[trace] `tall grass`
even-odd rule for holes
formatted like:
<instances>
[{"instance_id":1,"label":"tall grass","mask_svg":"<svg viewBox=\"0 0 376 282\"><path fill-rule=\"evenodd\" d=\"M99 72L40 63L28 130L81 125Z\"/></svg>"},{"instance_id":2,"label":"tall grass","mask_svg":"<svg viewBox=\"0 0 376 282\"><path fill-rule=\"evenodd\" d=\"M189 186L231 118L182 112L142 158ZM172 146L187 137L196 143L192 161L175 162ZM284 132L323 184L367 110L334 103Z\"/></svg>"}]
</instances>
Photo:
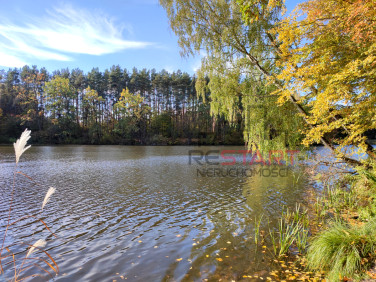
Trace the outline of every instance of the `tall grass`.
<instances>
[{"instance_id":1,"label":"tall grass","mask_svg":"<svg viewBox=\"0 0 376 282\"><path fill-rule=\"evenodd\" d=\"M304 253L307 247L308 241L308 217L307 210L301 208L299 204L297 204L295 210L291 211L287 208L282 214L282 216L279 220L278 229L277 231L269 229L269 233L271 241L274 254L278 257L288 254L290 250L294 247L298 248L299 253Z\"/></svg>"},{"instance_id":2,"label":"tall grass","mask_svg":"<svg viewBox=\"0 0 376 282\"><path fill-rule=\"evenodd\" d=\"M256 247L260 241L260 228L263 216L262 214L259 219L255 218L255 238L254 236Z\"/></svg>"},{"instance_id":3,"label":"tall grass","mask_svg":"<svg viewBox=\"0 0 376 282\"><path fill-rule=\"evenodd\" d=\"M339 281L345 278L350 279L359 280L363 278L367 270L373 265L376 258L376 220L373 220L362 226L352 226L342 222L335 222L327 229L314 238L308 250L307 258L309 267L313 270L319 269L326 271L329 281Z\"/></svg>"},{"instance_id":4,"label":"tall grass","mask_svg":"<svg viewBox=\"0 0 376 282\"><path fill-rule=\"evenodd\" d=\"M271 230L269 229L272 246L274 253L277 257L280 257L288 253L290 249L293 245L296 240L297 236L301 229L301 226L297 224L290 224L286 222L283 218L280 218L279 221L278 227L278 231Z\"/></svg>"},{"instance_id":5,"label":"tall grass","mask_svg":"<svg viewBox=\"0 0 376 282\"><path fill-rule=\"evenodd\" d=\"M273 253L276 257L281 257L287 254L294 249L296 253L296 249L300 253L305 253L308 243L308 223L309 223L307 210L301 208L300 204L297 204L295 210L290 211L289 209L285 209L282 214L280 219L278 221L278 225L276 228L272 228L270 223L268 220L269 231L265 238L266 240L270 240L271 246ZM260 241L261 233L260 228L262 217L256 220L255 229L255 240L256 246Z\"/></svg>"},{"instance_id":6,"label":"tall grass","mask_svg":"<svg viewBox=\"0 0 376 282\"><path fill-rule=\"evenodd\" d=\"M32 180L32 178L18 170L18 164L23 153L32 146L26 146L27 142L30 138L31 131L26 129L21 135L21 137L14 143L15 157L15 164L13 176L13 182L10 195L8 215L0 251L0 280L6 277L13 276L12 281L19 281L38 276L42 276L42 274L37 273L26 276L25 271L34 268L42 273L46 273L53 278L52 272L53 273L57 274L59 270L58 265L48 252L43 249L47 243L44 238L39 238L35 243L31 244L24 242L14 242L9 245L5 245L8 232L11 228L15 228L16 224L20 224L29 218L33 218L41 222L48 231L54 236L57 237L49 228L45 222L36 215L30 214L26 214L19 218L13 219L13 215L16 211L14 209L14 198L16 187L16 177L20 175ZM45 207L55 190L55 188L50 187L45 196L41 208L40 215ZM20 252L20 248L24 250Z\"/></svg>"}]
</instances>

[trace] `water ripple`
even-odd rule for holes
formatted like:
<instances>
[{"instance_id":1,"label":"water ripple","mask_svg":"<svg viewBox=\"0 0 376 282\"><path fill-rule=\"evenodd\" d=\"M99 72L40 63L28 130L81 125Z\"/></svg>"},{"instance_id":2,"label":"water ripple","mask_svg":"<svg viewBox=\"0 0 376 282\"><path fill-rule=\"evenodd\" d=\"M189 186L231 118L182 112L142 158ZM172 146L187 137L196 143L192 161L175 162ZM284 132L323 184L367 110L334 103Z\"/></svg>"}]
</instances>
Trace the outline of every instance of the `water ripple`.
<instances>
[{"instance_id":1,"label":"water ripple","mask_svg":"<svg viewBox=\"0 0 376 282\"><path fill-rule=\"evenodd\" d=\"M57 240L46 230L41 222L33 218L29 218L16 225L8 234L6 244L17 242L32 242L44 237L48 242L46 249L56 260L61 271L55 281L111 281L122 276L127 277L128 281L198 280L220 273L225 265L231 264L235 276L245 272L257 258L250 250L254 248L248 237L252 236L254 218L262 213L278 216L283 204L292 205L302 196L304 189L303 184L295 185L290 177L272 179L263 177L244 178L238 177L223 177L205 178L196 175L197 166L188 164L188 151L193 147L133 147L111 146L69 146L57 147L47 146L43 147L32 147L23 157L20 170L32 178L34 182L20 175L17 176L13 218L28 214L36 214L49 225L58 238ZM14 168L11 147L0 147L0 187L1 191L0 214L0 236L4 231ZM49 186L58 188L44 211L40 213L41 203ZM220 255L232 258L223 265L214 259ZM31 274L33 270L27 270L24 275Z\"/></svg>"}]
</instances>

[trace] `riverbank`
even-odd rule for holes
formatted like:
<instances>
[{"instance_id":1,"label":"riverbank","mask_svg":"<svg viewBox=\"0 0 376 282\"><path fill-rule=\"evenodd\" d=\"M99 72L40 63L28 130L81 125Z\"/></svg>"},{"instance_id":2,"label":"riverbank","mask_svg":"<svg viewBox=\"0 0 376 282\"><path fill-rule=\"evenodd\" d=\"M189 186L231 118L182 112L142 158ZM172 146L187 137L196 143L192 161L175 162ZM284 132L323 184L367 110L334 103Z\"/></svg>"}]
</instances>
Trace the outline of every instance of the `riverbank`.
<instances>
[{"instance_id":1,"label":"riverbank","mask_svg":"<svg viewBox=\"0 0 376 282\"><path fill-rule=\"evenodd\" d=\"M376 257L376 182L375 171L359 169L354 172L343 172L335 178L335 171L329 169L323 172L310 172L319 189L316 184L307 190L305 202L292 211L287 209L282 213L280 220L280 226L278 230L256 230L256 235L262 238L261 244L265 251L270 253L269 258L273 270L263 275L262 279L277 281L290 280L317 281L325 280L330 281L371 281L369 279L376 279L375 263ZM244 278L260 279L260 275L245 275Z\"/></svg>"},{"instance_id":2,"label":"riverbank","mask_svg":"<svg viewBox=\"0 0 376 282\"><path fill-rule=\"evenodd\" d=\"M84 138L74 138L65 140L40 138L38 136L31 139L31 144L35 146L42 145L120 145L143 146L193 146L191 145L200 146L214 146L218 145L235 146L239 146L244 145L243 135L239 134L224 138L221 138L213 134L209 134L198 138L171 138L158 135L152 137L144 140L135 139L126 141L119 139L105 139L101 140ZM0 138L0 145L12 145L16 140L12 138L3 137Z\"/></svg>"}]
</instances>

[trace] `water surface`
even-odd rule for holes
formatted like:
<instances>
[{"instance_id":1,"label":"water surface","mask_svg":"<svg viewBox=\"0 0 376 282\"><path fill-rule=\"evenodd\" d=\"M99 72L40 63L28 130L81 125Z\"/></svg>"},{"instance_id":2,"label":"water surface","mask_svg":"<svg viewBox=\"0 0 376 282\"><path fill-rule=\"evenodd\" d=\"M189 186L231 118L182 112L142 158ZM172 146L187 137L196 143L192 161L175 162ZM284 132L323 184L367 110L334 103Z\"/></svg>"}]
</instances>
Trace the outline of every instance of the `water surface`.
<instances>
[{"instance_id":1,"label":"water surface","mask_svg":"<svg viewBox=\"0 0 376 282\"><path fill-rule=\"evenodd\" d=\"M270 177L255 175L251 177L229 176L204 177L197 174L197 169L214 168L207 164L201 166L194 162L189 166L189 150L214 150L245 149L241 147L223 147L79 146L34 146L23 155L18 169L34 179L37 184L18 174L16 181L15 204L13 218L27 214L38 214L48 224L59 238L55 238L35 219L25 220L8 234L6 244L20 241L32 243L41 238L48 240L46 249L56 260L61 270L55 281L121 281L123 277L130 281L200 281L206 278L213 280L220 278L239 280L242 276L269 269L254 242L254 222L262 214L272 219L278 218L284 205L293 206L304 199L306 178L298 168L288 170L287 176ZM14 166L13 147L0 147L0 235L4 233ZM40 207L49 185L57 189L41 216ZM241 169L245 167L240 160L235 167ZM30 269L24 275L34 273ZM252 165L255 169L261 165Z\"/></svg>"}]
</instances>

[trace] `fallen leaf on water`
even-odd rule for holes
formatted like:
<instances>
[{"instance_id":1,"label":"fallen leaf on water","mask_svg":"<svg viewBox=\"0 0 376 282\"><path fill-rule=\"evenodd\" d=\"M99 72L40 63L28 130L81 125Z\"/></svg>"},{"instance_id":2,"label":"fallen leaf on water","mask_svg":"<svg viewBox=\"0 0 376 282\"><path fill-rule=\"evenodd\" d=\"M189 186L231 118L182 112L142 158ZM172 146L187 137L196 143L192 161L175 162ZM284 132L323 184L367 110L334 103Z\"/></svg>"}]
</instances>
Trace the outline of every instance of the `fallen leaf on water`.
<instances>
[{"instance_id":1,"label":"fallen leaf on water","mask_svg":"<svg viewBox=\"0 0 376 282\"><path fill-rule=\"evenodd\" d=\"M142 240L137 241L140 243L142 243Z\"/></svg>"},{"instance_id":2,"label":"fallen leaf on water","mask_svg":"<svg viewBox=\"0 0 376 282\"><path fill-rule=\"evenodd\" d=\"M217 261L223 261L223 259L221 258L216 258Z\"/></svg>"},{"instance_id":3,"label":"fallen leaf on water","mask_svg":"<svg viewBox=\"0 0 376 282\"><path fill-rule=\"evenodd\" d=\"M181 237L181 234L177 234L179 235L176 235L176 237Z\"/></svg>"},{"instance_id":4,"label":"fallen leaf on water","mask_svg":"<svg viewBox=\"0 0 376 282\"><path fill-rule=\"evenodd\" d=\"M183 259L181 258L175 260L178 262L179 262Z\"/></svg>"}]
</instances>

